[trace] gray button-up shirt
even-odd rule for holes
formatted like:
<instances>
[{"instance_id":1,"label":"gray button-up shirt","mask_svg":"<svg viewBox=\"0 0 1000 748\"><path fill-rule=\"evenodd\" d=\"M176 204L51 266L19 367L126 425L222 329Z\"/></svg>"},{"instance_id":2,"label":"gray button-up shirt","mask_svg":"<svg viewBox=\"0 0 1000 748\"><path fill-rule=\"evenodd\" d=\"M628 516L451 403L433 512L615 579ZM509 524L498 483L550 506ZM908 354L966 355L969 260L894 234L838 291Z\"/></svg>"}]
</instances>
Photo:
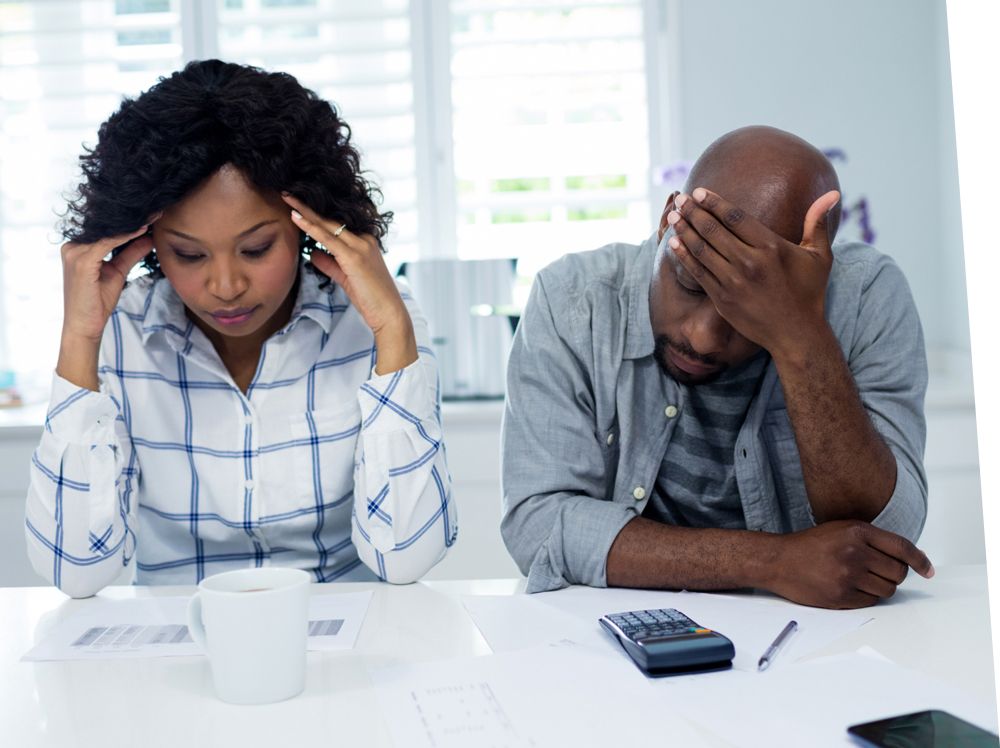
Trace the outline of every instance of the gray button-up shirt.
<instances>
[{"instance_id":1,"label":"gray button-up shirt","mask_svg":"<svg viewBox=\"0 0 1000 748\"><path fill-rule=\"evenodd\" d=\"M545 268L537 276L510 355L502 443L503 538L514 560L528 577L527 591L534 592L576 584L606 586L606 554L623 526L642 511L651 496L675 419L666 410L681 403L681 387L661 370L653 356L654 342L649 313L649 296L657 238L655 234L641 245L613 244L594 251L568 255ZM862 243L837 243L826 298L826 317L842 348L866 410L898 462L894 494L873 524L915 541L925 520L927 488L922 461L926 434L923 406L928 375L922 330L906 280L893 260ZM785 533L814 526L794 434L775 367L770 363L737 438L733 460L747 529ZM708 512L702 526L713 526Z\"/></svg>"}]
</instances>

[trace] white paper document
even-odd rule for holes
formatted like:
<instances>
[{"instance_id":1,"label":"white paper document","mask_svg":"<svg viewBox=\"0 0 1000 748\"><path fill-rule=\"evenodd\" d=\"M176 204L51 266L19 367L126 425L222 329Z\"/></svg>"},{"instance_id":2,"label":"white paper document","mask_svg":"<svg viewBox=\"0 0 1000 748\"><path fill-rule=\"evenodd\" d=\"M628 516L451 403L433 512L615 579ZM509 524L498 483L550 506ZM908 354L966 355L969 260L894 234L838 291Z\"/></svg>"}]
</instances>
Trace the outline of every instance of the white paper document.
<instances>
[{"instance_id":1,"label":"white paper document","mask_svg":"<svg viewBox=\"0 0 1000 748\"><path fill-rule=\"evenodd\" d=\"M680 711L724 739L744 748L784 745L823 748L827 746L857 746L846 731L850 725L933 708L942 709L991 731L996 731L996 708L944 683L894 664L882 657L853 653L800 663L781 671L762 674L736 671L688 680L682 687L665 679L650 681L651 686ZM725 704L724 712L720 712L718 704Z\"/></svg>"},{"instance_id":2,"label":"white paper document","mask_svg":"<svg viewBox=\"0 0 1000 748\"><path fill-rule=\"evenodd\" d=\"M793 745L817 748L853 746L846 728L855 723L933 708L943 709L989 730L996 731L996 708L947 684L893 664L876 653L840 655L818 659L762 674L739 669L679 678L647 679L587 646L565 642L486 656L381 668L371 673L393 742L401 748L463 748L474 745L501 748L637 745L686 746L731 744L747 748Z\"/></svg>"},{"instance_id":3,"label":"white paper document","mask_svg":"<svg viewBox=\"0 0 1000 748\"><path fill-rule=\"evenodd\" d=\"M136 598L127 600L105 600L98 597L87 601L84 608L53 627L21 660L28 661L72 660L201 655L204 650L191 639L186 623L189 596ZM313 651L342 650L353 648L371 600L372 591L341 594L314 594L309 600L309 632L307 642L308 649Z\"/></svg>"},{"instance_id":4,"label":"white paper document","mask_svg":"<svg viewBox=\"0 0 1000 748\"><path fill-rule=\"evenodd\" d=\"M614 662L570 642L500 654L375 669L371 673L394 743L401 748L465 748L484 745L492 748L597 747L632 745L694 746L704 743L697 730L650 687L624 687Z\"/></svg>"},{"instance_id":5,"label":"white paper document","mask_svg":"<svg viewBox=\"0 0 1000 748\"><path fill-rule=\"evenodd\" d=\"M772 663L771 669L784 668L857 628L873 617L867 612L822 610L774 600L761 601L748 596L699 593L572 587L562 590L526 596L463 596L463 603L494 652L508 651L564 639L612 652L617 656L627 657L597 622L603 614L643 609L676 608L699 624L717 631L733 641L736 652L733 669L755 672L760 657L789 620L795 619L799 625Z\"/></svg>"}]
</instances>

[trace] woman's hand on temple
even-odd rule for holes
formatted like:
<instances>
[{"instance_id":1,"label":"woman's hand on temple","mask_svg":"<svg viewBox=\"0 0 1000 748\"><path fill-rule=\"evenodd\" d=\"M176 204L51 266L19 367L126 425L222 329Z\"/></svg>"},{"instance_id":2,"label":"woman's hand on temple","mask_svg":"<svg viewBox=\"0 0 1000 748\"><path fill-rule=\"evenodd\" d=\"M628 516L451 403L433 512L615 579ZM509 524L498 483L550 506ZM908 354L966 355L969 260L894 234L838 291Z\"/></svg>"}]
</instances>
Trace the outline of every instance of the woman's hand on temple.
<instances>
[{"instance_id":1,"label":"woman's hand on temple","mask_svg":"<svg viewBox=\"0 0 1000 748\"><path fill-rule=\"evenodd\" d=\"M315 267L342 287L374 335L377 349L376 371L382 375L402 368L417 360L416 344L410 316L386 265L378 242L372 235L356 235L340 222L321 217L300 200L284 192L282 197L292 209L292 220L301 229L324 247L326 251L313 251L311 261Z\"/></svg>"},{"instance_id":2,"label":"woman's hand on temple","mask_svg":"<svg viewBox=\"0 0 1000 748\"><path fill-rule=\"evenodd\" d=\"M136 231L105 238L91 244L65 243L61 249L63 267L64 309L63 329L56 371L62 377L78 386L99 391L98 363L100 342L105 326L121 295L129 270L152 249L152 239L146 233L150 224L160 217L157 213ZM119 247L120 251L109 259L104 259Z\"/></svg>"},{"instance_id":3,"label":"woman's hand on temple","mask_svg":"<svg viewBox=\"0 0 1000 748\"><path fill-rule=\"evenodd\" d=\"M151 217L147 223L135 231L105 238L91 244L65 243L61 249L63 272L64 306L63 337L99 342L106 324L120 297L129 272L152 248L152 239L146 233L150 224L158 218L158 214ZM118 248L122 250L108 260L104 258Z\"/></svg>"}]
</instances>

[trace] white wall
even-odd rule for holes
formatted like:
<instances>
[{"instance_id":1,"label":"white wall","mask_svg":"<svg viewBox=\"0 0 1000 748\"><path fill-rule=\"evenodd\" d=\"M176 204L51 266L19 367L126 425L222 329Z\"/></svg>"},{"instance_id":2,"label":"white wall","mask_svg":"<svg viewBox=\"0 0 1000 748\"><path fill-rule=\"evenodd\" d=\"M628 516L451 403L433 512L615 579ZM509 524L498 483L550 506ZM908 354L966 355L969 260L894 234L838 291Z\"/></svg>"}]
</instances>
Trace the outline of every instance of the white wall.
<instances>
[{"instance_id":1,"label":"white wall","mask_svg":"<svg viewBox=\"0 0 1000 748\"><path fill-rule=\"evenodd\" d=\"M33 449L40 436L40 427L5 426L0 420L0 586L23 586L44 584L43 580L34 573L28 560L24 535L24 509L28 483L28 470Z\"/></svg>"},{"instance_id":2,"label":"white wall","mask_svg":"<svg viewBox=\"0 0 1000 748\"><path fill-rule=\"evenodd\" d=\"M826 3L812 0L682 0L678 5L675 87L679 93L679 158L693 159L721 133L748 124L766 124L792 131L821 148L841 147L850 161L836 163L847 202L863 194L869 198L878 247L895 258L909 277L930 347L968 349L969 341L944 2L933 0L840 0Z\"/></svg>"}]
</instances>

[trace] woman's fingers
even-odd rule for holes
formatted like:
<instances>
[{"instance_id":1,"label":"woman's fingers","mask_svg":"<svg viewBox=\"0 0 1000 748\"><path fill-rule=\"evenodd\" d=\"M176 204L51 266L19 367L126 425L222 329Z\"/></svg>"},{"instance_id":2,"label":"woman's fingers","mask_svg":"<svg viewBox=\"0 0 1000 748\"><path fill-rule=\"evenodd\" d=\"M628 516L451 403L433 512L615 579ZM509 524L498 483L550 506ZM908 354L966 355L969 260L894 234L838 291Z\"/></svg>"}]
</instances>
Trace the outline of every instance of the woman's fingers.
<instances>
[{"instance_id":1,"label":"woman's fingers","mask_svg":"<svg viewBox=\"0 0 1000 748\"><path fill-rule=\"evenodd\" d=\"M62 247L62 254L64 259L85 258L95 263L110 254L117 248L129 243L147 232L152 222L159 218L161 214L157 213L150 217L149 221L134 231L105 237L93 243L85 244L74 242L67 242Z\"/></svg>"},{"instance_id":2,"label":"woman's fingers","mask_svg":"<svg viewBox=\"0 0 1000 748\"><path fill-rule=\"evenodd\" d=\"M339 240L346 248L352 248L357 237L348 230L345 224L324 218L318 214L307 205L297 198L287 193L283 193L282 196L286 203L292 207L292 221L314 239L328 247L336 255L334 248Z\"/></svg>"},{"instance_id":3,"label":"woman's fingers","mask_svg":"<svg viewBox=\"0 0 1000 748\"><path fill-rule=\"evenodd\" d=\"M62 245L63 257L79 255L96 255L99 251L102 258L114 249L141 235L149 228L147 224L132 232L105 237L94 242L90 243L68 242Z\"/></svg>"},{"instance_id":4,"label":"woman's fingers","mask_svg":"<svg viewBox=\"0 0 1000 748\"><path fill-rule=\"evenodd\" d=\"M153 246L151 237L145 236L140 237L132 241L110 260L106 263L109 267L120 273L123 279L127 278L129 271L149 253Z\"/></svg>"},{"instance_id":5,"label":"woman's fingers","mask_svg":"<svg viewBox=\"0 0 1000 748\"><path fill-rule=\"evenodd\" d=\"M326 252L322 251L314 251L311 255L310 259L312 263L317 269L339 285L344 286L348 277L335 258Z\"/></svg>"},{"instance_id":6,"label":"woman's fingers","mask_svg":"<svg viewBox=\"0 0 1000 748\"><path fill-rule=\"evenodd\" d=\"M89 244L67 243L62 246L64 301L63 335L65 339L78 339L92 342L100 340L108 319L119 299L131 268L153 249L152 237L146 235L150 224L158 218L159 214L153 214L146 223L133 231L109 236Z\"/></svg>"},{"instance_id":7,"label":"woman's fingers","mask_svg":"<svg viewBox=\"0 0 1000 748\"><path fill-rule=\"evenodd\" d=\"M117 248L141 236L147 232L151 222L148 222L134 231L104 238L93 244L95 254L98 250L103 250L102 258Z\"/></svg>"}]
</instances>

